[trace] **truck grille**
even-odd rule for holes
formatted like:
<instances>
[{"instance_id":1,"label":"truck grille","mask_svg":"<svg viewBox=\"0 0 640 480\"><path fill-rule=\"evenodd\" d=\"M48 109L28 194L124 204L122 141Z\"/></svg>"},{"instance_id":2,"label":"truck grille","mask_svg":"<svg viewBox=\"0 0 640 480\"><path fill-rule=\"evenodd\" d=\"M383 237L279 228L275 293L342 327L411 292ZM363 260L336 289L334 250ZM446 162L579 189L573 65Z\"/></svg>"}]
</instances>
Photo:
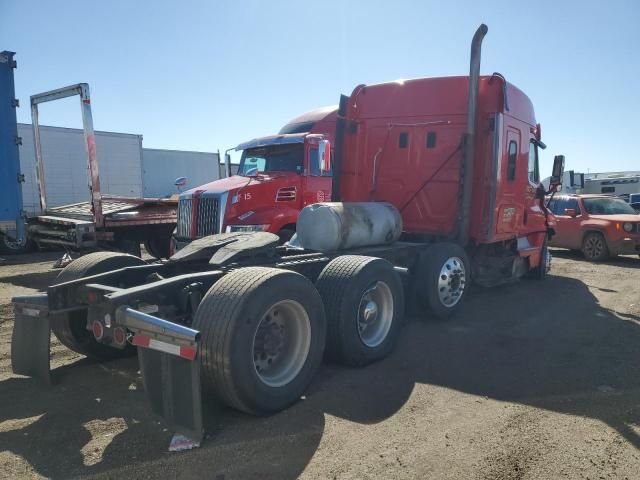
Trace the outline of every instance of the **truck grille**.
<instances>
[{"instance_id":1,"label":"truck grille","mask_svg":"<svg viewBox=\"0 0 640 480\"><path fill-rule=\"evenodd\" d=\"M219 198L207 197L201 197L194 199L180 199L178 208L177 233L177 238L193 238L192 231L196 232L195 238L198 238L218 233L219 202ZM195 229L192 224L194 203L197 207L196 224Z\"/></svg>"}]
</instances>

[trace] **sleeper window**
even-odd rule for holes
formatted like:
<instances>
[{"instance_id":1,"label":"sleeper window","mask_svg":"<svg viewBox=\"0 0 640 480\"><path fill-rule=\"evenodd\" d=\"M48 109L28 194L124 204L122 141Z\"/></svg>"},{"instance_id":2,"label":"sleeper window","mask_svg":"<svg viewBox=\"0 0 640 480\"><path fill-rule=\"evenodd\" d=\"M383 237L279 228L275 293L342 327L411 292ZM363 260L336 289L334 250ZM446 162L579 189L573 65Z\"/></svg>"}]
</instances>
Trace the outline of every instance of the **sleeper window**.
<instances>
[{"instance_id":1,"label":"sleeper window","mask_svg":"<svg viewBox=\"0 0 640 480\"><path fill-rule=\"evenodd\" d=\"M399 135L399 148L401 148L402 149L407 147L408 143L408 133L406 132L401 132Z\"/></svg>"},{"instance_id":2,"label":"sleeper window","mask_svg":"<svg viewBox=\"0 0 640 480\"><path fill-rule=\"evenodd\" d=\"M516 171L517 149L517 143L514 141L510 141L508 151L507 181L511 181L515 180Z\"/></svg>"},{"instance_id":3,"label":"sleeper window","mask_svg":"<svg viewBox=\"0 0 640 480\"><path fill-rule=\"evenodd\" d=\"M434 132L428 132L426 138L426 148L435 148L436 144L436 133Z\"/></svg>"}]
</instances>

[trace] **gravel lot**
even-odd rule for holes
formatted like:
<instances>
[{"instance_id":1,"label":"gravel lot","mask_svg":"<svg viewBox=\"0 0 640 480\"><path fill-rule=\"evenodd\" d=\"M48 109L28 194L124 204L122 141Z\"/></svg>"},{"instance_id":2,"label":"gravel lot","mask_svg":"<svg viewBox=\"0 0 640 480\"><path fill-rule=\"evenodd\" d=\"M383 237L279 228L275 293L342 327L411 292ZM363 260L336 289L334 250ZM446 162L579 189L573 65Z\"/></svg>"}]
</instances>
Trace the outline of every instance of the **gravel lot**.
<instances>
[{"instance_id":1,"label":"gravel lot","mask_svg":"<svg viewBox=\"0 0 640 480\"><path fill-rule=\"evenodd\" d=\"M53 344L54 387L46 390L10 373L10 343L13 320L10 297L46 287L58 273L50 268L58 253L41 253L10 258L0 264L0 477L169 478L227 479L422 478L526 479L531 478L640 478L640 258L623 256L605 264L591 264L566 252L555 250L552 274L546 282L524 281L493 289L474 288L461 314L447 323L409 319L393 356L363 370L324 365L303 400L283 413L267 418L254 418L211 404L205 404L207 437L202 448L180 454L166 451L171 435L148 410L134 358L98 365Z\"/></svg>"}]
</instances>

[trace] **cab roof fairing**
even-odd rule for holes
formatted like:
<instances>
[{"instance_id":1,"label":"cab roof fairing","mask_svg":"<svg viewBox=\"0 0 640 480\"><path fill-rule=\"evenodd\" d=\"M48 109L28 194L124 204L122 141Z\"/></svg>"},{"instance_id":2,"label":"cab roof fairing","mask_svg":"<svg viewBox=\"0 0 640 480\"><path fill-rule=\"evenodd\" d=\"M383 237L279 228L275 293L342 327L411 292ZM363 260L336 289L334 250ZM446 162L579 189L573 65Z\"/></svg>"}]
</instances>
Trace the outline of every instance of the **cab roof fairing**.
<instances>
[{"instance_id":1,"label":"cab roof fairing","mask_svg":"<svg viewBox=\"0 0 640 480\"><path fill-rule=\"evenodd\" d=\"M303 133L301 134L292 134L278 135L256 138L246 142L242 143L235 147L235 151L237 151L266 146L276 145L293 144L304 143L305 139L308 134Z\"/></svg>"}]
</instances>

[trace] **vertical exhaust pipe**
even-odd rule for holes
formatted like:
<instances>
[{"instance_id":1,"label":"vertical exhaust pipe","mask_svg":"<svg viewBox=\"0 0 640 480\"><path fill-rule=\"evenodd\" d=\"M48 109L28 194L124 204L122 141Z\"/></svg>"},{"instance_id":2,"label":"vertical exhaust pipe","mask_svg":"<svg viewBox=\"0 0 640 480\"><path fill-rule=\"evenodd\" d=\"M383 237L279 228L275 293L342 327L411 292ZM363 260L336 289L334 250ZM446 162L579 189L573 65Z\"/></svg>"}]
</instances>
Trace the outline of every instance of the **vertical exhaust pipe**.
<instances>
[{"instance_id":1,"label":"vertical exhaust pipe","mask_svg":"<svg viewBox=\"0 0 640 480\"><path fill-rule=\"evenodd\" d=\"M331 202L342 202L340 188L341 190L341 168L343 157L343 147L346 122L348 96L341 95L339 105L338 114L336 122L336 126L334 152L331 169L332 169L332 187Z\"/></svg>"},{"instance_id":2,"label":"vertical exhaust pipe","mask_svg":"<svg viewBox=\"0 0 640 480\"><path fill-rule=\"evenodd\" d=\"M470 211L471 207L472 185L474 170L475 140L476 120L481 57L481 46L484 36L488 33L488 28L485 24L481 24L475 33L472 40L471 47L468 100L467 109L467 125L463 140L463 162L461 178L462 188L462 195L461 206L458 218L459 222L458 239L459 243L464 246L468 243L469 237Z\"/></svg>"}]
</instances>

